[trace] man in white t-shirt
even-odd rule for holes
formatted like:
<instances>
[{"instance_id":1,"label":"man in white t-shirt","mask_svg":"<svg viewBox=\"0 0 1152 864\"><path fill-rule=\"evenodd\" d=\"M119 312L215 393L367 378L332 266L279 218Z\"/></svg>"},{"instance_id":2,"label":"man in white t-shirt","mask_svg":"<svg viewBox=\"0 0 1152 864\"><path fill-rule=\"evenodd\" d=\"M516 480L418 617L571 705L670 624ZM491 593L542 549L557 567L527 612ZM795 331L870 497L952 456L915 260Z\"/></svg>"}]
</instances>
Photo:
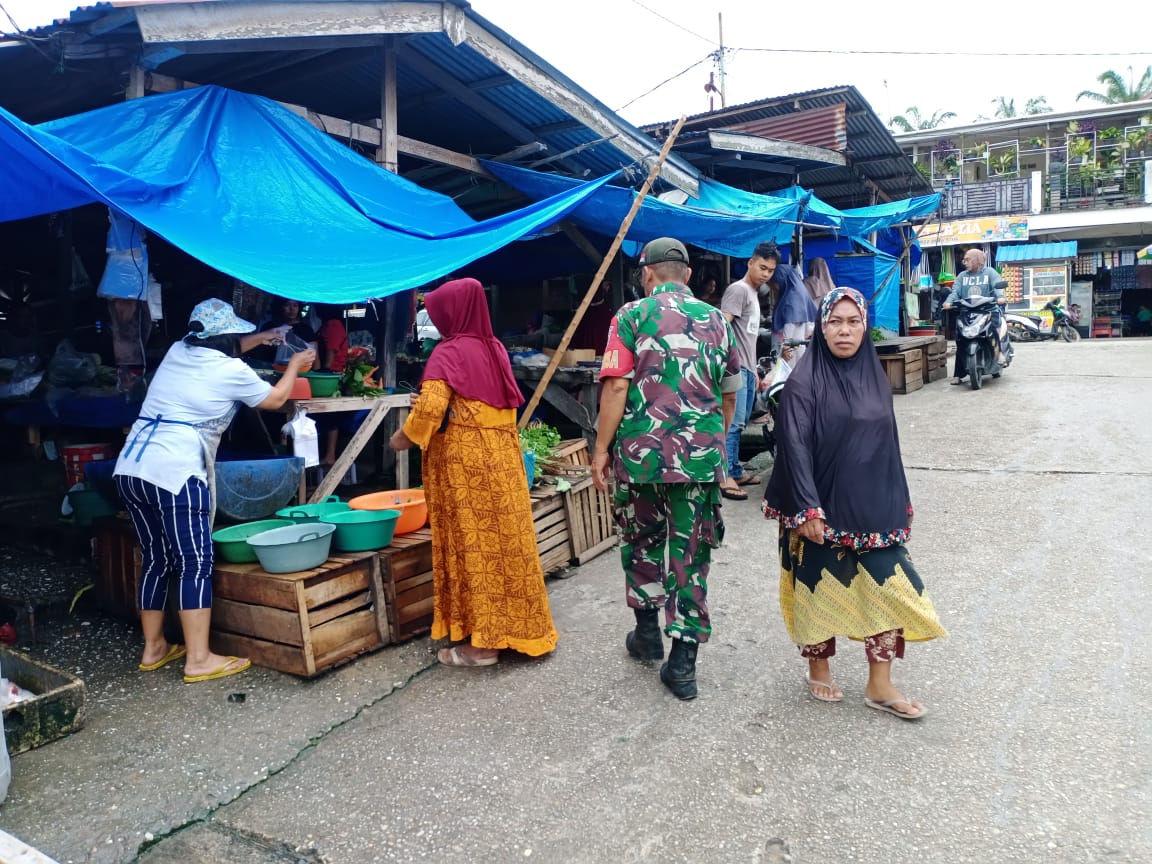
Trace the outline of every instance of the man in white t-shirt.
<instances>
[{"instance_id":1,"label":"man in white t-shirt","mask_svg":"<svg viewBox=\"0 0 1152 864\"><path fill-rule=\"evenodd\" d=\"M762 478L755 476L746 476L739 460L739 451L741 435L751 415L757 387L756 364L756 345L760 322L759 288L771 279L780 260L780 254L774 243L766 242L757 245L749 261L745 276L728 286L723 295L720 306L721 312L733 328L741 364L742 388L737 394L735 416L728 430L726 442L728 469L728 476L719 488L723 497L734 500L748 500L748 494L740 487L758 484Z\"/></svg>"}]
</instances>

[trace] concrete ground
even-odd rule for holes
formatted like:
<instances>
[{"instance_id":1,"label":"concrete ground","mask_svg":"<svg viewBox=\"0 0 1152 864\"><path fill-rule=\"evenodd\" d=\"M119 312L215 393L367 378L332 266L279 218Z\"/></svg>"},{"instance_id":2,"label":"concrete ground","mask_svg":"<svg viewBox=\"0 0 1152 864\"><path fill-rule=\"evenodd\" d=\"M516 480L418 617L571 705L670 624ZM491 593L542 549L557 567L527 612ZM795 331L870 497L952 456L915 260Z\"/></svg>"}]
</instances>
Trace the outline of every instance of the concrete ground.
<instances>
[{"instance_id":1,"label":"concrete ground","mask_svg":"<svg viewBox=\"0 0 1152 864\"><path fill-rule=\"evenodd\" d=\"M138 674L136 634L124 625L85 614L56 625L38 654L87 680L91 711L84 731L13 759L14 778L0 826L61 862L443 862L797 862L939 862L1142 862L1152 860L1152 680L1147 512L1152 477L1152 341L1022 345L1013 367L978 393L939 382L895 401L917 519L911 549L951 639L910 647L896 677L932 714L913 724L863 706L865 662L858 644L845 645L834 665L847 698L835 706L811 700L801 682L804 668L783 627L777 605L776 525L761 518L756 501L726 504L728 543L716 553L710 593L716 634L699 656L700 699L681 704L662 689L655 669L627 658L622 639L631 622L615 554L606 554L549 587L561 642L553 657L472 671L437 667L427 639L390 647L309 683L262 669L227 680L185 687L176 668Z\"/></svg>"}]
</instances>

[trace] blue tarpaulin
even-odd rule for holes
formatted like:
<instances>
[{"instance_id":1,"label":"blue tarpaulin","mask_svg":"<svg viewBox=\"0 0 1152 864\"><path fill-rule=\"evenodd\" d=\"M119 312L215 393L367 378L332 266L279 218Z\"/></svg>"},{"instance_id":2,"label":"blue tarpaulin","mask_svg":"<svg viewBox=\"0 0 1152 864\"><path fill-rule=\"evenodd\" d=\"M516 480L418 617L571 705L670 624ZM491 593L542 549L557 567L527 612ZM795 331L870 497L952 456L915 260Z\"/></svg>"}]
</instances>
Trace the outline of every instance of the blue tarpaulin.
<instances>
[{"instance_id":1,"label":"blue tarpaulin","mask_svg":"<svg viewBox=\"0 0 1152 864\"><path fill-rule=\"evenodd\" d=\"M692 245L715 252L740 257L749 257L757 244L765 241L786 242L791 239L800 205L794 201L757 196L765 202L756 214L748 215L672 204L653 198L646 198L628 231L627 239L640 245L658 237L670 236ZM637 193L634 189L604 185L572 212L570 218L579 226L600 234L615 236ZM585 184L580 181L493 162L484 162L485 167L502 180L529 197L538 200L564 193L569 193Z\"/></svg>"},{"instance_id":2,"label":"blue tarpaulin","mask_svg":"<svg viewBox=\"0 0 1152 864\"><path fill-rule=\"evenodd\" d=\"M263 290L301 300L335 303L359 302L423 285L557 221L597 193L611 177L566 188L532 206L477 223L448 197L422 188L369 162L272 100L215 87L203 87L131 101L32 127L0 108L0 221L9 221L100 202L118 210L204 263Z\"/></svg>"}]
</instances>

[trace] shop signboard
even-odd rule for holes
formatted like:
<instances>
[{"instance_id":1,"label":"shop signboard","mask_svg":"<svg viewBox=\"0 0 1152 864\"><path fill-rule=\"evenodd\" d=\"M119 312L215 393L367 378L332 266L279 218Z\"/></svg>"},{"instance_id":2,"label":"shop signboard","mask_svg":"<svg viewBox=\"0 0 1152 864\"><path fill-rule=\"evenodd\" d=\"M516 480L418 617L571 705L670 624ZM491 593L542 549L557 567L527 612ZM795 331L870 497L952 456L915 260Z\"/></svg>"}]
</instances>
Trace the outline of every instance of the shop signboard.
<instances>
[{"instance_id":1,"label":"shop signboard","mask_svg":"<svg viewBox=\"0 0 1152 864\"><path fill-rule=\"evenodd\" d=\"M1024 216L1009 217L1001 216L931 224L925 226L918 236L919 243L923 248L981 243L1027 241L1029 236L1028 217Z\"/></svg>"}]
</instances>

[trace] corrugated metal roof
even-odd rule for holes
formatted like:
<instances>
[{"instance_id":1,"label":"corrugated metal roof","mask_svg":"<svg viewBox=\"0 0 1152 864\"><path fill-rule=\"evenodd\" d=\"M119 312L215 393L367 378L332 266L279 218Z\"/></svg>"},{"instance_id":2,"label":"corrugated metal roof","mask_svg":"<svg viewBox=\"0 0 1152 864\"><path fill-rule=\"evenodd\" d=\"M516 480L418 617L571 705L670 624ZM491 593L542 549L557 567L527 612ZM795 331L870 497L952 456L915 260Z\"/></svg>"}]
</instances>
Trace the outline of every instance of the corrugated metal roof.
<instances>
[{"instance_id":1,"label":"corrugated metal roof","mask_svg":"<svg viewBox=\"0 0 1152 864\"><path fill-rule=\"evenodd\" d=\"M380 116L380 48L333 45L277 47L277 39L247 51L234 44L213 52L206 42L183 54L181 45L143 45L135 9L150 4L127 1L80 6L67 18L32 32L43 41L0 55L0 105L33 124L121 102L129 67L144 50L171 47L171 55L159 54L155 72L190 82L220 85L307 107L313 111L356 122L368 122ZM599 177L657 154L660 144L605 106L534 53L476 13L462 0L443 0L461 8L469 25L531 68L548 87L572 95L578 107L565 109L546 93L513 76L466 41L455 45L445 32L412 33L399 40L398 82L400 134L464 154L496 156L537 140L548 148L525 163L583 148L541 168L583 177ZM698 172L678 155L671 154L665 167L692 181ZM402 156L402 171L424 165ZM330 1L333 15L340 15L340 0ZM589 117L607 118L595 126L589 125Z\"/></svg>"},{"instance_id":2,"label":"corrugated metal roof","mask_svg":"<svg viewBox=\"0 0 1152 864\"><path fill-rule=\"evenodd\" d=\"M1064 259L1076 257L1078 248L1077 241L1062 241L1046 243L1001 245L995 253L996 264L1003 263L1030 261Z\"/></svg>"},{"instance_id":3,"label":"corrugated metal roof","mask_svg":"<svg viewBox=\"0 0 1152 864\"><path fill-rule=\"evenodd\" d=\"M830 150L843 151L847 146L846 106L841 103L780 116L755 119L727 126L727 130L825 148Z\"/></svg>"},{"instance_id":4,"label":"corrugated metal roof","mask_svg":"<svg viewBox=\"0 0 1152 864\"><path fill-rule=\"evenodd\" d=\"M768 193L797 184L814 191L819 198L840 209L870 205L887 199L898 200L933 192L870 105L854 86L842 86L775 97L696 115L688 119L675 148L709 176L727 184L755 192ZM738 160L707 146L706 130L750 128L788 130L788 141L827 147L826 134L820 126L822 112L839 112L844 118L845 143L833 148L847 156L848 166L826 166L803 160L772 156L743 156ZM644 130L658 137L673 125L670 121L646 126ZM807 131L817 140L804 140ZM804 114L816 122L807 123Z\"/></svg>"}]
</instances>

